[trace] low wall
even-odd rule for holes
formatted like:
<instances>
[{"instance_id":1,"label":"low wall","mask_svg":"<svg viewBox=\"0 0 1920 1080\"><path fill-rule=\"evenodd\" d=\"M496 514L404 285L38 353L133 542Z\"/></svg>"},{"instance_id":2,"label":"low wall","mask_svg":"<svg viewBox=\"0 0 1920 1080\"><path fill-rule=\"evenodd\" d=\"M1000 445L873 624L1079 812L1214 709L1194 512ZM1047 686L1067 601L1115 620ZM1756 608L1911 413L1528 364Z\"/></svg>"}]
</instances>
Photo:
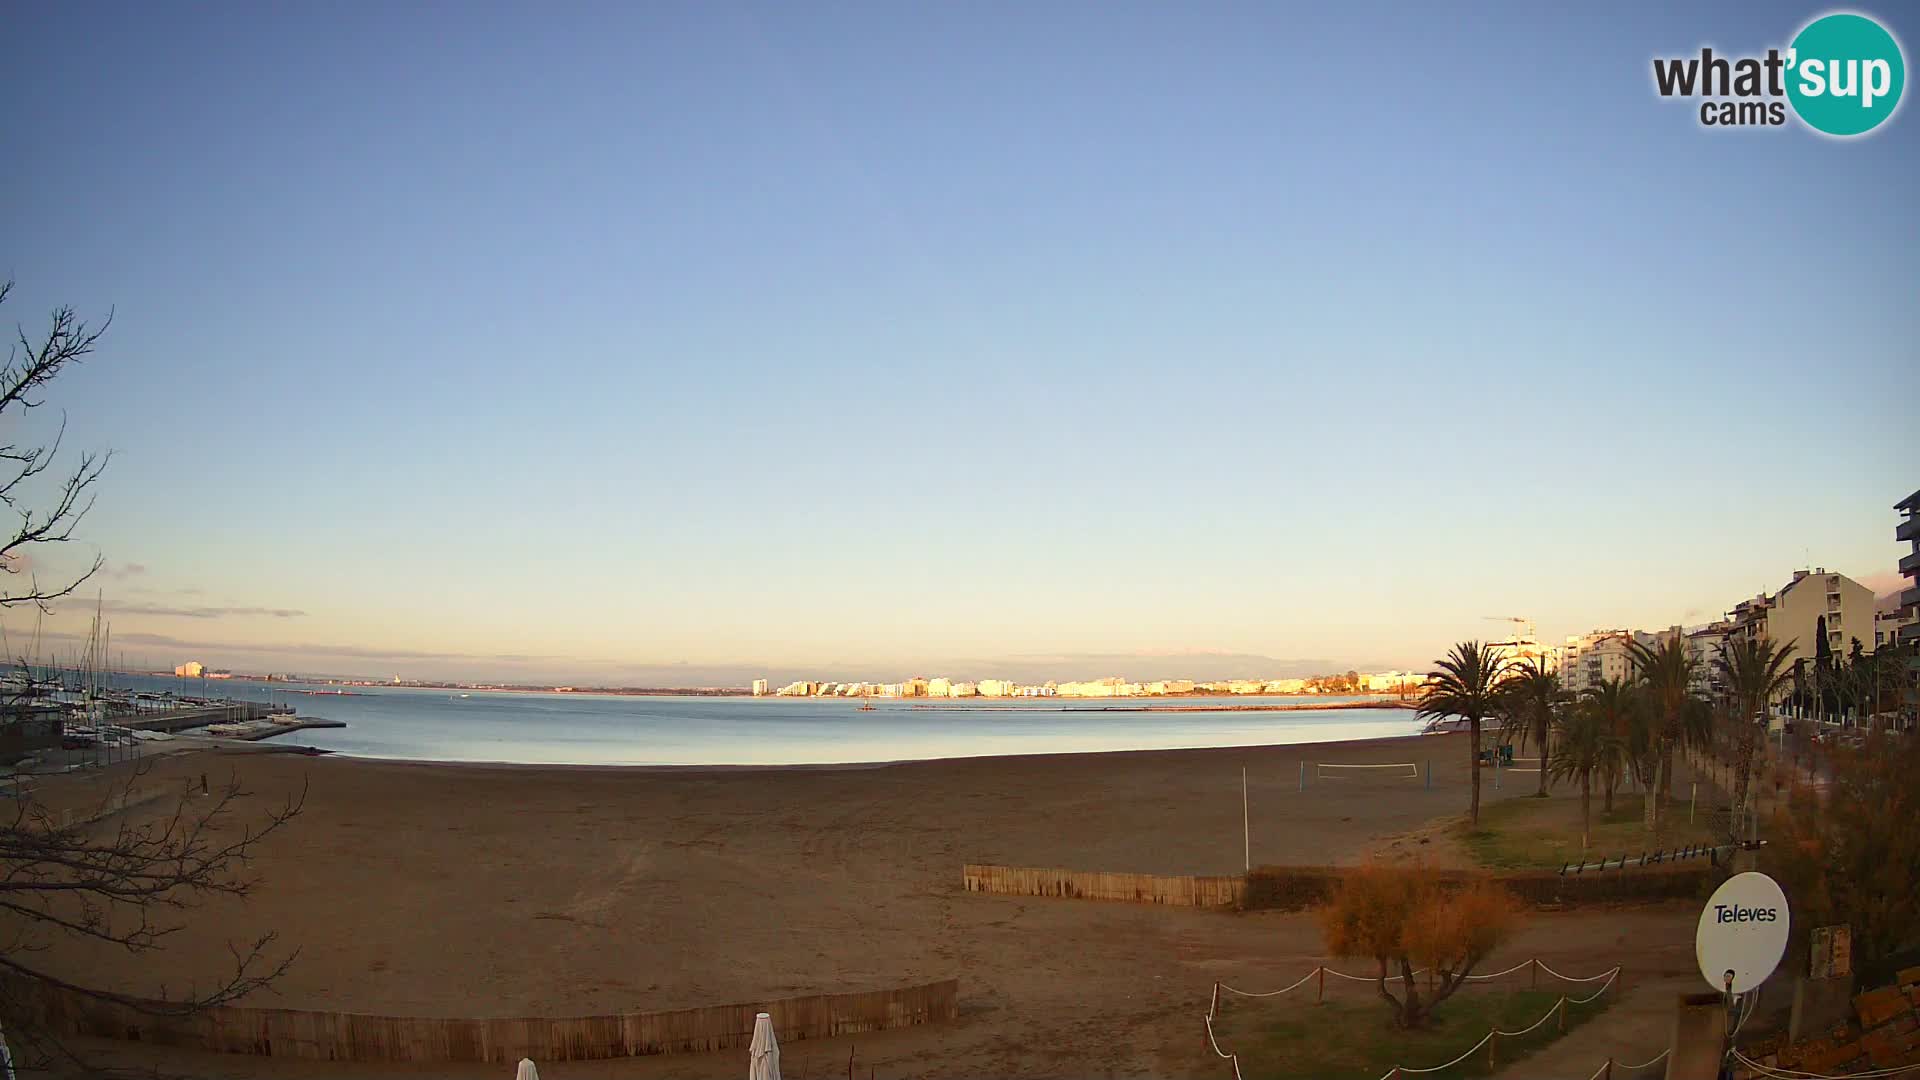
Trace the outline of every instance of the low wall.
<instances>
[{"instance_id":1,"label":"low wall","mask_svg":"<svg viewBox=\"0 0 1920 1080\"><path fill-rule=\"evenodd\" d=\"M1191 877L998 866L986 864L965 864L962 871L966 891L1010 895L1047 896L1201 907L1239 906L1247 883L1242 876Z\"/></svg>"},{"instance_id":2,"label":"low wall","mask_svg":"<svg viewBox=\"0 0 1920 1080\"><path fill-rule=\"evenodd\" d=\"M671 1011L564 1018L453 1019L385 1016L220 1005L186 1017L163 1017L42 985L35 996L45 1029L58 1034L104 1037L210 1051L313 1060L363 1062L514 1062L525 1056L541 1063L747 1048L757 1012L770 1012L778 1039L785 1042L904 1027L956 1018L958 982L952 979L898 989L802 997Z\"/></svg>"},{"instance_id":3,"label":"low wall","mask_svg":"<svg viewBox=\"0 0 1920 1080\"><path fill-rule=\"evenodd\" d=\"M1705 898L1716 873L1711 865L1657 865L1653 867L1564 875L1552 870L1478 871L1434 870L1443 883L1490 879L1506 887L1522 902L1543 907L1577 906ZM1251 870L1243 907L1250 910L1268 909L1291 910L1315 906L1327 900L1340 879L1337 867L1267 867Z\"/></svg>"},{"instance_id":4,"label":"low wall","mask_svg":"<svg viewBox=\"0 0 1920 1080\"><path fill-rule=\"evenodd\" d=\"M1244 876L1188 877L964 864L963 877L966 891L1010 895L1060 897L1202 907L1235 907L1245 910L1298 910L1325 902L1340 878L1338 867L1259 867ZM1671 866L1563 875L1550 870L1485 873L1469 871L1435 871L1445 881L1490 878L1510 888L1521 901L1545 907L1704 898L1714 870L1709 866Z\"/></svg>"}]
</instances>

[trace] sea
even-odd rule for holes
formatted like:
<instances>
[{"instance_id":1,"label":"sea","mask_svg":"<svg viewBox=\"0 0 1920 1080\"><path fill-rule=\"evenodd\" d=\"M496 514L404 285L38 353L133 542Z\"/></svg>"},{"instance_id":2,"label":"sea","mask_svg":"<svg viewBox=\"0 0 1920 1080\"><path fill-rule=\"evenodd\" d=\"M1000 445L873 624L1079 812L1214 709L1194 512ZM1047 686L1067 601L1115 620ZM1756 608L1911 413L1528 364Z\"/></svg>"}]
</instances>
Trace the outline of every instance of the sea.
<instances>
[{"instance_id":1,"label":"sea","mask_svg":"<svg viewBox=\"0 0 1920 1080\"><path fill-rule=\"evenodd\" d=\"M1302 703L1300 698L1048 699L930 702L875 699L873 711L861 711L859 700L468 691L398 687L344 687L238 680L207 681L120 675L109 680L118 688L294 705L298 715L344 721L345 728L305 729L274 740L368 758L469 762L599 765L815 765L1003 755L1291 744L1417 735L1423 725L1410 709L1372 708L1253 711L1203 706ZM1202 711L1104 711L1143 704L1202 706Z\"/></svg>"}]
</instances>

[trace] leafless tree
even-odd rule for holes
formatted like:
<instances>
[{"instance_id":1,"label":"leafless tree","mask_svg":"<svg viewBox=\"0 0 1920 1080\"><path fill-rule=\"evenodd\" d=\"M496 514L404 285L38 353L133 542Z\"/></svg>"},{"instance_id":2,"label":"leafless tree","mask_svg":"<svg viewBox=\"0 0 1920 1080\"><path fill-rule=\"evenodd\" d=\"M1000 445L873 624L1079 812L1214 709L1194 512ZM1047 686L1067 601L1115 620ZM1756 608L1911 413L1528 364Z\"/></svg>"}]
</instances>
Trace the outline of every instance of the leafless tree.
<instances>
[{"instance_id":1,"label":"leafless tree","mask_svg":"<svg viewBox=\"0 0 1920 1080\"><path fill-rule=\"evenodd\" d=\"M305 791L247 823L235 822L248 795L235 778L220 786L160 793L151 784L152 760L137 758L110 775L102 794L82 806L51 810L40 795L75 791L73 779L16 776L0 803L0 1026L19 1069L107 1074L78 1056L47 1020L49 997L90 1000L158 1017L183 1017L239 999L267 986L286 971L295 954L276 949L272 932L230 946L232 970L209 986L194 985L149 996L122 992L61 971L62 948L104 947L144 955L184 927L194 907L213 896L246 896L258 883L247 867L256 846L300 814ZM91 326L60 306L43 336L19 328L0 377L0 500L18 521L0 532L0 613L26 607L45 613L98 572L104 562L97 555L85 571L43 584L30 553L38 546L67 543L88 511L111 453L85 453L41 484L34 481L56 467L66 420L47 442L18 436L24 414L42 405L40 394L60 373L91 355L112 320ZM23 720L34 695L33 690L0 703L0 724ZM0 304L13 288L0 283Z\"/></svg>"},{"instance_id":2,"label":"leafless tree","mask_svg":"<svg viewBox=\"0 0 1920 1080\"><path fill-rule=\"evenodd\" d=\"M113 1004L153 1017L184 1017L242 998L273 983L288 969L298 952L278 950L272 931L229 946L231 968L211 985L147 995L126 993L61 974L50 951L63 938L145 955L185 926L192 909L211 896L246 897L258 883L246 866L257 845L297 817L304 803L304 790L249 823L237 823L239 804L250 796L235 778L207 789L166 793L164 813L148 816L139 804L152 761L137 761L96 802L56 814L25 793L16 793L0 815L0 1020L20 1068L112 1073L75 1053L61 1035L43 1022L46 993Z\"/></svg>"},{"instance_id":3,"label":"leafless tree","mask_svg":"<svg viewBox=\"0 0 1920 1080\"><path fill-rule=\"evenodd\" d=\"M38 545L66 543L93 505L93 488L111 458L111 452L83 452L70 472L55 474L64 477L57 492L38 509L26 504L37 487L34 480L54 467L65 434L65 416L50 441L24 444L13 441L18 419L43 404L37 393L67 368L89 356L113 321L111 314L97 327L80 320L70 306L54 309L45 334L32 336L19 325L0 376L0 446L0 501L18 520L11 530L0 532L0 569L15 577L25 572L29 583L23 591L10 580L0 585L0 609L32 604L45 611L49 602L71 593L101 569L102 561L97 555L89 568L63 585L42 586L29 554ZM4 304L14 285L11 281L0 285L0 304Z\"/></svg>"}]
</instances>

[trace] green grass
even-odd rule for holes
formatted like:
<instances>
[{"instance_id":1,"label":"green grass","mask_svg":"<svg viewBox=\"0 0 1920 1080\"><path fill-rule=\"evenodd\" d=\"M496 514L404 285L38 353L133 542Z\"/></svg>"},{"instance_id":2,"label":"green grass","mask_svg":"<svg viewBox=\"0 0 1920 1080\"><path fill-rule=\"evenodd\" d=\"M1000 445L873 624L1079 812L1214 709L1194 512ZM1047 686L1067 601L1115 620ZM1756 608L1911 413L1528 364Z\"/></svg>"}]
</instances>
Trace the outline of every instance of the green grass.
<instances>
[{"instance_id":1,"label":"green grass","mask_svg":"<svg viewBox=\"0 0 1920 1080\"><path fill-rule=\"evenodd\" d=\"M1552 799L1515 798L1483 803L1479 828L1461 824L1459 836L1464 845L1482 866L1497 869L1555 869L1582 858L1580 813L1577 796L1569 798L1557 792ZM1675 820L1669 825L1666 836L1657 843L1644 827L1642 795L1616 793L1613 813L1602 813L1600 796L1594 796L1590 842L1583 855L1589 859L1635 854L1658 847L1670 848L1720 839L1708 821L1714 816L1703 812L1695 823L1687 822L1685 798L1675 799Z\"/></svg>"},{"instance_id":2,"label":"green grass","mask_svg":"<svg viewBox=\"0 0 1920 1080\"><path fill-rule=\"evenodd\" d=\"M1237 1054L1246 1080L1284 1080L1290 1078L1325 1080L1378 1080L1392 1067L1430 1068L1459 1056L1494 1028L1518 1031L1543 1017L1561 997L1557 990L1463 989L1438 1007L1432 1027L1406 1032L1392 1025L1389 1010L1370 984L1344 985L1340 999L1315 1005L1310 986L1278 999L1240 999L1223 996L1214 1031L1222 1050ZM1504 1067L1561 1037L1557 1021L1549 1020L1529 1035L1496 1039L1496 1069ZM1432 1076L1438 1080L1490 1074L1486 1047L1464 1061ZM1566 1027L1570 1032L1605 1009L1615 997L1612 991L1585 1005L1567 1004Z\"/></svg>"}]
</instances>

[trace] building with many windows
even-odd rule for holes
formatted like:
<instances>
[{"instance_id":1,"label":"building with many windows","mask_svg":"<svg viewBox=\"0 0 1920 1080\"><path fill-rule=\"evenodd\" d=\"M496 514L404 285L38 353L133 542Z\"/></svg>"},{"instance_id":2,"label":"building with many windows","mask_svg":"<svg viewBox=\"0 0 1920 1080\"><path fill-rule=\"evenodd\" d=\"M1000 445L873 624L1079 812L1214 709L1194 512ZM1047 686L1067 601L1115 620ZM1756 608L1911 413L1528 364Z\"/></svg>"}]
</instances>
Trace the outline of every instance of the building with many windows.
<instances>
[{"instance_id":1,"label":"building with many windows","mask_svg":"<svg viewBox=\"0 0 1920 1080\"><path fill-rule=\"evenodd\" d=\"M1920 608L1898 606L1896 597L1896 604L1890 608L1876 611L1874 623L1874 640L1871 645L1871 650L1876 651L1884 646L1895 645L1905 636L1907 640L1914 640L1916 631L1909 629L1920 622Z\"/></svg>"},{"instance_id":2,"label":"building with many windows","mask_svg":"<svg viewBox=\"0 0 1920 1080\"><path fill-rule=\"evenodd\" d=\"M1920 639L1920 491L1916 491L1894 507L1904 515L1904 520L1896 527L1895 539L1911 543L1911 552L1899 560L1898 571L1908 579L1909 586L1899 595L1900 609L1907 621L1899 631L1901 642Z\"/></svg>"},{"instance_id":3,"label":"building with many windows","mask_svg":"<svg viewBox=\"0 0 1920 1080\"><path fill-rule=\"evenodd\" d=\"M1864 650L1874 647L1874 597L1871 590L1847 577L1821 568L1794 571L1792 579L1771 597L1764 594L1740 603L1730 614L1729 642L1766 637L1788 653L1790 662L1816 658L1822 636L1830 652L1842 656L1850 650L1852 640L1859 640Z\"/></svg>"},{"instance_id":4,"label":"building with many windows","mask_svg":"<svg viewBox=\"0 0 1920 1080\"><path fill-rule=\"evenodd\" d=\"M1732 625L1725 621L1719 621L1686 634L1686 642L1689 656L1693 664L1692 688L1695 693L1704 696L1716 696L1722 682L1716 666L1727 644Z\"/></svg>"},{"instance_id":5,"label":"building with many windows","mask_svg":"<svg viewBox=\"0 0 1920 1080\"><path fill-rule=\"evenodd\" d=\"M1563 686L1570 692L1577 694L1611 681L1631 681L1634 671L1629 645L1634 642L1650 648L1658 644L1656 635L1638 631L1619 629L1606 629L1567 639L1559 651L1559 672Z\"/></svg>"}]
</instances>

